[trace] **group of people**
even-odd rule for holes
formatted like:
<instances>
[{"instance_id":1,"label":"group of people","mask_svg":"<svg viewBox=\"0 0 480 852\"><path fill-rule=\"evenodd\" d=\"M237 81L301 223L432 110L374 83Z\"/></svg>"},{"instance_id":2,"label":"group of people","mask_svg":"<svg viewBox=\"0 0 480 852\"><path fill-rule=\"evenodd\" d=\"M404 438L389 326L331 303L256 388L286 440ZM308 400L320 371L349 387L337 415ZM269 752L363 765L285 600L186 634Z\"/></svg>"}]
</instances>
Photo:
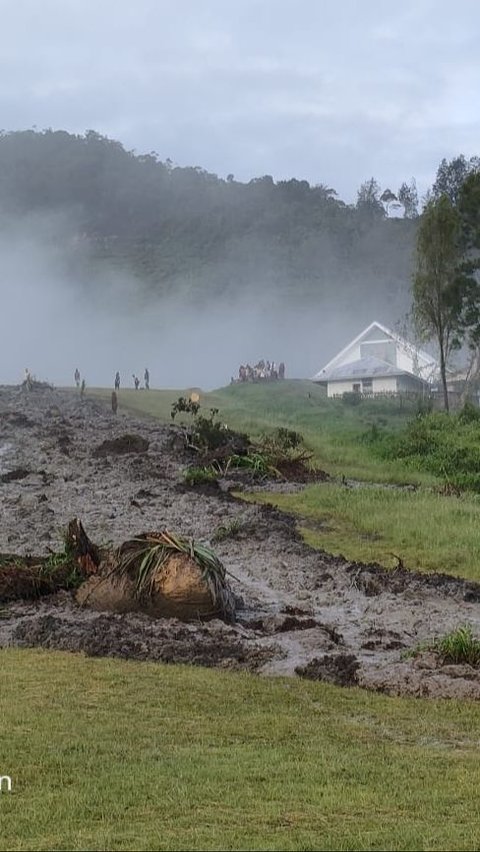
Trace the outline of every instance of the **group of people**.
<instances>
[{"instance_id":1,"label":"group of people","mask_svg":"<svg viewBox=\"0 0 480 852\"><path fill-rule=\"evenodd\" d=\"M81 396L83 397L86 386L85 379L81 379L81 374L77 366L75 370L74 375L75 385L80 391ZM144 375L144 388L149 391L150 388L150 374L148 368L145 368ZM121 381L120 373L118 370L115 374L114 385L115 392L120 389ZM28 389L31 385L32 379L29 371L26 368L25 373L25 383ZM134 387L137 391L140 387L140 380L136 374L132 374ZM112 401L112 409L113 407L113 399Z\"/></svg>"},{"instance_id":2,"label":"group of people","mask_svg":"<svg viewBox=\"0 0 480 852\"><path fill-rule=\"evenodd\" d=\"M144 387L146 390L150 390L150 376L148 368L145 368L144 375ZM133 381L135 390L139 390L140 384L140 380L136 374L132 374ZM117 372L115 380L115 388L119 390L120 384L120 374ZM118 388L117 385L117 379L118 381Z\"/></svg>"},{"instance_id":3,"label":"group of people","mask_svg":"<svg viewBox=\"0 0 480 852\"><path fill-rule=\"evenodd\" d=\"M283 361L277 365L273 360L272 362L261 359L253 368L250 364L240 365L238 372L238 379L236 380L232 377L232 383L239 382L273 381L285 379L285 365Z\"/></svg>"},{"instance_id":4,"label":"group of people","mask_svg":"<svg viewBox=\"0 0 480 852\"><path fill-rule=\"evenodd\" d=\"M150 388L150 376L148 368L145 368L144 375L144 388L149 391ZM118 370L115 375L114 386L116 392L120 389L121 381L120 373ZM132 374L133 383L135 390L139 390L140 386L140 380L136 373Z\"/></svg>"}]
</instances>

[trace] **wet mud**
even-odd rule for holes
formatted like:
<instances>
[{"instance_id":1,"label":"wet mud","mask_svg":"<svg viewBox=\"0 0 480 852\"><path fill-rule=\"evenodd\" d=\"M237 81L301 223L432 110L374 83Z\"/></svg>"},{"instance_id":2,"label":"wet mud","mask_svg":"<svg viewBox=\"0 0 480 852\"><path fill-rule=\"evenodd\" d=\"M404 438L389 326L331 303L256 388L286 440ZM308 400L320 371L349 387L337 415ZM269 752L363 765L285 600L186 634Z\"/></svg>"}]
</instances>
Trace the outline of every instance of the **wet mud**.
<instances>
[{"instance_id":1,"label":"wet mud","mask_svg":"<svg viewBox=\"0 0 480 852\"><path fill-rule=\"evenodd\" d=\"M229 626L218 620L185 624L175 619L154 619L137 614L97 613L77 605L71 593L61 593L32 602L1 603L0 645L37 646L139 660L157 660L250 670L265 675L291 675L368 688L389 694L457 698L480 698L480 672L468 666L445 666L433 653L407 657L408 651L467 622L480 634L480 585L444 574L412 572L401 567L389 571L378 565L354 563L308 547L299 536L294 518L271 507L242 502L231 495L228 481L193 489L184 484L185 458L176 450L175 428L120 412L115 416L106 405L73 392L44 388L30 392L0 387L0 553L46 555L62 546L62 532L72 517L80 517L90 538L100 545L117 545L143 530L168 528L210 542L226 567L237 602L237 623ZM269 489L303 488L301 483L269 483Z\"/></svg>"}]
</instances>

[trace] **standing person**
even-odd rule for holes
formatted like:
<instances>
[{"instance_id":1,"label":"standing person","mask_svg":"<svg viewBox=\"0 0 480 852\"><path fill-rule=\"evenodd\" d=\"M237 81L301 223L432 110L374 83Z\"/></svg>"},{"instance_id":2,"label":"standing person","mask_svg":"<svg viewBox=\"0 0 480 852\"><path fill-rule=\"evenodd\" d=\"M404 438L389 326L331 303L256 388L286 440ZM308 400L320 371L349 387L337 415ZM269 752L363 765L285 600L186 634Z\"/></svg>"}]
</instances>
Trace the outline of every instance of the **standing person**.
<instances>
[{"instance_id":1,"label":"standing person","mask_svg":"<svg viewBox=\"0 0 480 852\"><path fill-rule=\"evenodd\" d=\"M145 385L145 389L149 390L149 385L150 377L148 368L145 368L144 377Z\"/></svg>"},{"instance_id":2,"label":"standing person","mask_svg":"<svg viewBox=\"0 0 480 852\"><path fill-rule=\"evenodd\" d=\"M285 377L285 366L284 362L280 362L278 370L278 375L280 380L283 380Z\"/></svg>"},{"instance_id":3,"label":"standing person","mask_svg":"<svg viewBox=\"0 0 480 852\"><path fill-rule=\"evenodd\" d=\"M28 368L25 368L25 373L24 384L25 386L28 391L32 390L32 378L30 372Z\"/></svg>"},{"instance_id":4,"label":"standing person","mask_svg":"<svg viewBox=\"0 0 480 852\"><path fill-rule=\"evenodd\" d=\"M115 386L115 391L119 390L120 388L120 375L119 371L117 371L115 376L115 380L114 384Z\"/></svg>"},{"instance_id":5,"label":"standing person","mask_svg":"<svg viewBox=\"0 0 480 852\"><path fill-rule=\"evenodd\" d=\"M85 379L83 379L81 383L80 391L80 395L83 400L85 392L86 384Z\"/></svg>"},{"instance_id":6,"label":"standing person","mask_svg":"<svg viewBox=\"0 0 480 852\"><path fill-rule=\"evenodd\" d=\"M76 368L74 375L75 383L77 388L81 387L80 386L80 381L81 377L80 372L78 368Z\"/></svg>"},{"instance_id":7,"label":"standing person","mask_svg":"<svg viewBox=\"0 0 480 852\"><path fill-rule=\"evenodd\" d=\"M138 377L134 374L132 374L133 377L135 390L138 390L139 388L140 381Z\"/></svg>"},{"instance_id":8,"label":"standing person","mask_svg":"<svg viewBox=\"0 0 480 852\"><path fill-rule=\"evenodd\" d=\"M112 391L111 399L111 403L112 411L116 416L117 412L118 406L118 401L116 391Z\"/></svg>"}]
</instances>

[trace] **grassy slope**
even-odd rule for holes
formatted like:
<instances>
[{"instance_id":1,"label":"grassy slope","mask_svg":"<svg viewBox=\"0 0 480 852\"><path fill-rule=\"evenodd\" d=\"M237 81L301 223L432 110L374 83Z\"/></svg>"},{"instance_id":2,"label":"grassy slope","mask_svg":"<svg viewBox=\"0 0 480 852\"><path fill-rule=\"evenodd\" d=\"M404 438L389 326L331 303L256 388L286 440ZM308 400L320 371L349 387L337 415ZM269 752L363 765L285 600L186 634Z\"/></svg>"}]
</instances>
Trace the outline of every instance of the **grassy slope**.
<instances>
[{"instance_id":1,"label":"grassy slope","mask_svg":"<svg viewBox=\"0 0 480 852\"><path fill-rule=\"evenodd\" d=\"M478 756L478 708L475 704L396 699L296 680L270 680L218 671L90 659L73 655L9 649L0 652L2 740L0 773L13 776L14 793L0 793L0 848L14 850L82 849L137 850L267 849L271 850L346 849L474 849L480 846L477 799L480 771Z\"/></svg>"}]
</instances>

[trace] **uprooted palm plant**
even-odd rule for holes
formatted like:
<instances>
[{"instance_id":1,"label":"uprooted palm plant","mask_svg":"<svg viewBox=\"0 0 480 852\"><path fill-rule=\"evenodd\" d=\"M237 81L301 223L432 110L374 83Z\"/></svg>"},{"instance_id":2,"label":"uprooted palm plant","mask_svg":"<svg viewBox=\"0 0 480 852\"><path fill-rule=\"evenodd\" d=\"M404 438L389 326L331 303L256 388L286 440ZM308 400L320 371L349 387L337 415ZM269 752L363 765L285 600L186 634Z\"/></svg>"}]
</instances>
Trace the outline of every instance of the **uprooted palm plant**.
<instances>
[{"instance_id":1,"label":"uprooted palm plant","mask_svg":"<svg viewBox=\"0 0 480 852\"><path fill-rule=\"evenodd\" d=\"M144 533L122 544L114 556L114 567L111 573L123 580L133 584L133 594L137 601L147 605L157 603L162 609L162 598L166 601L170 596L179 602L184 594L184 606L192 608L192 615L198 606L198 616L219 615L227 620L233 620L235 608L233 595L227 583L226 570L211 548L189 537L182 536L166 530L160 532Z\"/></svg>"}]
</instances>

